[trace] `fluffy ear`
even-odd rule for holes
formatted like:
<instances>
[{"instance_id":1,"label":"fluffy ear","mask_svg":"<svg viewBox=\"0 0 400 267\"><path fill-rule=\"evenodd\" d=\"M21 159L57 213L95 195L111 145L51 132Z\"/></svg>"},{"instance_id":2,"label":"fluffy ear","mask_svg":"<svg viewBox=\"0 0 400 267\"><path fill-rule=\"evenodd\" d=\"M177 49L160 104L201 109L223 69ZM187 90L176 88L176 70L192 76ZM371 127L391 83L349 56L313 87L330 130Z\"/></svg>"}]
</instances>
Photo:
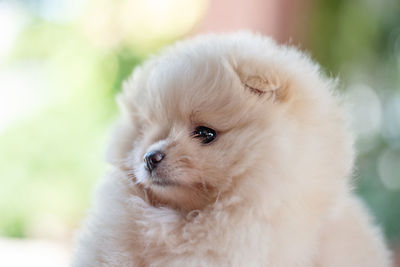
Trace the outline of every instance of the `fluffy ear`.
<instances>
[{"instance_id":1,"label":"fluffy ear","mask_svg":"<svg viewBox=\"0 0 400 267\"><path fill-rule=\"evenodd\" d=\"M260 97L269 99L274 102L281 102L287 100L288 96L288 90L289 88L287 80L282 78L276 73L270 72L262 75L252 74L248 74L244 72L239 72L239 77L245 89L254 94Z\"/></svg>"}]
</instances>

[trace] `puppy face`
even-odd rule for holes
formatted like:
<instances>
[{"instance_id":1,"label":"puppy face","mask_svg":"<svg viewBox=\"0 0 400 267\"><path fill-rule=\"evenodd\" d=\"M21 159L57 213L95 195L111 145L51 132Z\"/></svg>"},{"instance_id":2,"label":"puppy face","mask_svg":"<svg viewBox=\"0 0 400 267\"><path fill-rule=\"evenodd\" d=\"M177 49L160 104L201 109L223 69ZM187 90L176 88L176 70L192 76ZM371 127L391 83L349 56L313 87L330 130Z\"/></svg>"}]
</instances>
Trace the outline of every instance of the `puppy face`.
<instances>
[{"instance_id":1,"label":"puppy face","mask_svg":"<svg viewBox=\"0 0 400 267\"><path fill-rule=\"evenodd\" d=\"M202 209L227 192L247 190L246 194L257 193L248 191L249 184L256 188L273 179L277 184L276 176L283 176L288 173L288 162L294 172L306 164L301 148L314 132L313 128L303 131L310 123L314 125L319 118L313 118L316 109L324 113L319 107L324 101L312 107L315 96L307 90L300 91L308 86L305 81L311 80L309 87L325 86L314 77L312 66L304 64L304 75L299 75L290 64L290 60L301 61L301 55L281 51L268 40L261 41L249 34L240 42L231 38L216 38L195 40L180 44L165 52L162 56L152 59L136 70L131 78L125 85L124 91L120 97L120 102L125 110L125 119L112 147L118 162L124 161L124 168L138 187L145 192L145 196L153 205L163 205L184 210ZM255 46L246 42L251 38L260 43ZM247 52L241 51L243 45ZM305 151L312 151L312 146Z\"/></svg>"},{"instance_id":2,"label":"puppy face","mask_svg":"<svg viewBox=\"0 0 400 267\"><path fill-rule=\"evenodd\" d=\"M137 112L137 125L139 132L132 152L131 161L137 183L147 190L153 201L178 207L187 210L200 208L215 200L218 194L229 189L236 178L257 164L255 142L263 133L257 128L261 122L257 115L260 111L260 96L246 89L233 69L226 65L211 58L208 62L200 61L190 65L191 71L181 76L188 59L178 57L173 60L175 66L171 66L165 62L157 62L149 68L149 73L143 73L138 83L150 86L135 97L141 101L135 105ZM160 82L159 84L148 83L149 79Z\"/></svg>"}]
</instances>

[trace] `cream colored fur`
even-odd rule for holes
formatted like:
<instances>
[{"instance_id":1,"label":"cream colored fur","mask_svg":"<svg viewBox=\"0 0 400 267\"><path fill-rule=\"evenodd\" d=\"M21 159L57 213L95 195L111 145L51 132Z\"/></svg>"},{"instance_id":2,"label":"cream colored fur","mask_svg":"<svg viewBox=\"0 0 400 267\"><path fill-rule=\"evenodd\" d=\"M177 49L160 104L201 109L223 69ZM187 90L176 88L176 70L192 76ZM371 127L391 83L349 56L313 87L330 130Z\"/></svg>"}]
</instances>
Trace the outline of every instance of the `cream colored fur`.
<instances>
[{"instance_id":1,"label":"cream colored fur","mask_svg":"<svg viewBox=\"0 0 400 267\"><path fill-rule=\"evenodd\" d=\"M126 83L119 100L124 115L115 130L108 155L113 168L98 187L97 196L76 250L73 266L218 266L319 267L390 266L390 256L381 234L360 202L351 190L351 179L354 156L351 137L346 128L345 116L334 94L335 82L321 74L319 66L293 47L279 46L269 38L244 32L224 35L207 35L180 42L138 67ZM158 177L174 184L165 186L155 185L144 168L143 155L151 149L162 149L166 156L157 169ZM201 125L215 129L219 135L214 142L204 145L192 136L193 129Z\"/></svg>"}]
</instances>

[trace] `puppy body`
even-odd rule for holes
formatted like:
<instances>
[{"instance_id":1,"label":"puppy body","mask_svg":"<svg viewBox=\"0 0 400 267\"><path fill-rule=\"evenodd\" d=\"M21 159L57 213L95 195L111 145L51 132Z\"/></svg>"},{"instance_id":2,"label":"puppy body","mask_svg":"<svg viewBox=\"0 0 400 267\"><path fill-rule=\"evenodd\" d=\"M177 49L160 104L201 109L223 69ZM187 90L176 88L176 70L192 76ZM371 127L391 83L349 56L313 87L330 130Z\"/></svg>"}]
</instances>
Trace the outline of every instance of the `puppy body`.
<instances>
[{"instance_id":1,"label":"puppy body","mask_svg":"<svg viewBox=\"0 0 400 267\"><path fill-rule=\"evenodd\" d=\"M374 227L367 213L350 190L350 179L353 162L352 138L346 130L344 115L332 93L334 83L320 74L319 67L295 49L276 45L272 40L247 33L239 33L221 36L208 35L179 43L168 49L160 56L152 59L136 70L119 98L124 116L116 129L108 157L114 168L105 178L99 187L95 204L79 243L73 266L325 266L390 266L389 254L378 229ZM218 135L211 144L201 144L192 134L196 126L204 126L215 129ZM143 156L151 150L162 150L166 156L152 173L144 167Z\"/></svg>"}]
</instances>

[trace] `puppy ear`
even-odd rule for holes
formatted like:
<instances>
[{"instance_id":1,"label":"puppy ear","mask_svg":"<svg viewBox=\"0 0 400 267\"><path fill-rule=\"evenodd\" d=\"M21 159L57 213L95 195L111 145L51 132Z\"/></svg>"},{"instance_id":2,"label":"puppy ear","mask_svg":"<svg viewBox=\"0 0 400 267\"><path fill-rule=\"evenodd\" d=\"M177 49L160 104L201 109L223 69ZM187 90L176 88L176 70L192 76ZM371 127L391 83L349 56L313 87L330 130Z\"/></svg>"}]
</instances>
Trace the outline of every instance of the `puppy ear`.
<instances>
[{"instance_id":1,"label":"puppy ear","mask_svg":"<svg viewBox=\"0 0 400 267\"><path fill-rule=\"evenodd\" d=\"M251 93L263 98L266 98L274 102L280 102L285 101L288 97L288 87L287 82L280 79L277 74L271 73L264 75L250 75L243 73L239 73L239 77L245 89Z\"/></svg>"}]
</instances>

